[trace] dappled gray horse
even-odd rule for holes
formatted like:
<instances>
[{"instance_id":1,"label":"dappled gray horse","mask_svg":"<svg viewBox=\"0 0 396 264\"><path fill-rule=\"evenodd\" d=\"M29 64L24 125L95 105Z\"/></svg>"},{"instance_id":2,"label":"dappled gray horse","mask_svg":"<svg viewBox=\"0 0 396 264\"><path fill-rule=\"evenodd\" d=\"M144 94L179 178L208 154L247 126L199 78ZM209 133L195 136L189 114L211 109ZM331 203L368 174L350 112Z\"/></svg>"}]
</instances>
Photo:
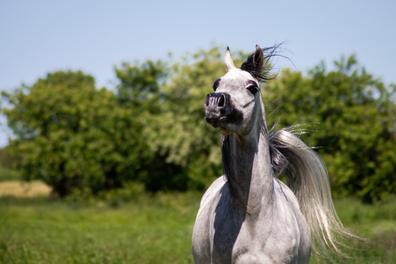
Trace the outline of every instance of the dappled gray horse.
<instances>
[{"instance_id":1,"label":"dappled gray horse","mask_svg":"<svg viewBox=\"0 0 396 264\"><path fill-rule=\"evenodd\" d=\"M195 263L308 263L311 251L311 242L318 251L330 249L338 250L337 236L348 235L336 215L332 202L328 178L324 167L319 157L290 130L284 129L274 132L267 129L263 102L260 95L260 82L267 79L268 73L266 65L269 59L274 53L274 49L262 49L256 45L256 50L242 65L240 69L235 67L228 47L225 56L225 63L228 70L226 74L214 82L213 87L215 91L207 96L205 104L205 117L207 122L220 129L223 135L222 152L223 169L224 175L213 182L202 198L193 231L193 254ZM280 174L287 176L290 188L277 178Z\"/></svg>"}]
</instances>

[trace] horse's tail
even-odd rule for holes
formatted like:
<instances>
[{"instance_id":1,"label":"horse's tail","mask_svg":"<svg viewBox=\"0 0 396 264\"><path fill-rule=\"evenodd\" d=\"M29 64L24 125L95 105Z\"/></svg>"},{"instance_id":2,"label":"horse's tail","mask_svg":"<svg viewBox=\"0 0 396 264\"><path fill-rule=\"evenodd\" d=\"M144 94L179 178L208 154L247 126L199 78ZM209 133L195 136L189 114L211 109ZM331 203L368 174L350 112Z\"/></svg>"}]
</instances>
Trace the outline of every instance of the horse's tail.
<instances>
[{"instance_id":1,"label":"horse's tail","mask_svg":"<svg viewBox=\"0 0 396 264\"><path fill-rule=\"evenodd\" d=\"M320 254L328 251L327 249L337 253L341 253L342 241L347 238L355 236L344 228L336 213L332 200L329 181L325 167L319 156L289 129L282 129L278 131L273 131L269 133L270 148L272 165L277 176L281 174L286 176L288 184L294 192L299 202L300 208L305 217L310 230L314 251Z\"/></svg>"}]
</instances>

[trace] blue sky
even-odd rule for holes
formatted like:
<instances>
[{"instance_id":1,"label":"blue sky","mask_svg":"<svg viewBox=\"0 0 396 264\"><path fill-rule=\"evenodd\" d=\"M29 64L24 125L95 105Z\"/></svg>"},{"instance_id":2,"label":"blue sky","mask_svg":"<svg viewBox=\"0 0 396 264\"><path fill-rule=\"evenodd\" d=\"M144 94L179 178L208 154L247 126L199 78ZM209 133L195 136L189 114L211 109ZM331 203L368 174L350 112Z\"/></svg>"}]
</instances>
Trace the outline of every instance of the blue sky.
<instances>
[{"instance_id":1,"label":"blue sky","mask_svg":"<svg viewBox=\"0 0 396 264\"><path fill-rule=\"evenodd\" d=\"M286 61L280 61L277 67L290 67L304 72L322 60L329 63L343 55L356 54L361 64L388 83L396 81L396 15L396 1L323 1L319 0L299 1L213 1L150 1L109 1L91 0L45 1L41 0L29 1L19 1L1 0L0 8L0 90L11 90L22 83L30 84L50 71L61 69L80 69L95 76L99 85L111 86L114 79L113 67L123 61L130 61L165 58L170 51L177 57L187 52L193 52L200 48L209 48L213 43L228 45L233 49L253 50L255 43L265 46L284 41L285 54L293 61L294 65ZM7 143L7 133L3 118L0 133L0 147Z\"/></svg>"}]
</instances>

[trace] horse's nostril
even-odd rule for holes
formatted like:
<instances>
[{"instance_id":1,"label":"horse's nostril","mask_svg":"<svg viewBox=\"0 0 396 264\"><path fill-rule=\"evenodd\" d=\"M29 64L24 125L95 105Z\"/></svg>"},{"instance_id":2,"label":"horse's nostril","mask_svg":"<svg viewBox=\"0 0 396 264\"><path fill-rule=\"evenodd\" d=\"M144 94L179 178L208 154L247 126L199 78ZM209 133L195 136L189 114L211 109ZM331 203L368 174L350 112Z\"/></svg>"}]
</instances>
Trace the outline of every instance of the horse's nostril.
<instances>
[{"instance_id":1,"label":"horse's nostril","mask_svg":"<svg viewBox=\"0 0 396 264\"><path fill-rule=\"evenodd\" d=\"M224 107L225 105L225 96L226 95L222 94L221 95L218 102L218 106L220 107Z\"/></svg>"},{"instance_id":2,"label":"horse's nostril","mask_svg":"<svg viewBox=\"0 0 396 264\"><path fill-rule=\"evenodd\" d=\"M223 108L224 108L228 105L229 101L229 95L225 93L211 93L206 96L205 103L205 107L209 109L210 108L214 110L218 111Z\"/></svg>"}]
</instances>

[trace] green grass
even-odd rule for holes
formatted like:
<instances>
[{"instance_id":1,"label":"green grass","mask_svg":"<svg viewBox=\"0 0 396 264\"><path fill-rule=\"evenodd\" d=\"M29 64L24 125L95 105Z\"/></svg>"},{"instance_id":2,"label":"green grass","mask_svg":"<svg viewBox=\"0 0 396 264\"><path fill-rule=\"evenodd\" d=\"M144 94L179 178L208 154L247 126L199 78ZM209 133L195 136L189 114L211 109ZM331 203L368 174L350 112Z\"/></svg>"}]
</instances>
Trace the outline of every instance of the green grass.
<instances>
[{"instance_id":1,"label":"green grass","mask_svg":"<svg viewBox=\"0 0 396 264\"><path fill-rule=\"evenodd\" d=\"M396 198L391 198L384 202L372 205L363 204L355 199L339 199L335 201L336 208L339 216L345 226L355 234L361 237L363 240L356 240L348 241L344 250L349 255L348 258L335 258L319 261L316 255L311 263L335 263L362 264L366 263L375 264L396 264Z\"/></svg>"},{"instance_id":2,"label":"green grass","mask_svg":"<svg viewBox=\"0 0 396 264\"><path fill-rule=\"evenodd\" d=\"M162 194L152 197L145 195L134 202L130 202L114 208L99 202L83 205L66 201L52 200L48 198L32 199L0 198L0 263L192 263L191 250L191 231L199 201L199 194L187 194ZM396 263L396 206L395 199L386 203L371 206L363 205L352 199L344 199L336 202L339 213L345 224L353 229L359 234L368 238L368 242L349 244L353 249L351 259L342 259L334 263ZM319 263L315 259L311 263Z\"/></svg>"},{"instance_id":3,"label":"green grass","mask_svg":"<svg viewBox=\"0 0 396 264\"><path fill-rule=\"evenodd\" d=\"M58 201L50 201L43 199L24 200L16 199L4 199L0 201L0 263L192 263L190 242L191 230L196 207L197 197L189 195L160 195L155 198L145 197L134 203L129 203L117 208L112 208L102 204L84 206Z\"/></svg>"}]
</instances>

